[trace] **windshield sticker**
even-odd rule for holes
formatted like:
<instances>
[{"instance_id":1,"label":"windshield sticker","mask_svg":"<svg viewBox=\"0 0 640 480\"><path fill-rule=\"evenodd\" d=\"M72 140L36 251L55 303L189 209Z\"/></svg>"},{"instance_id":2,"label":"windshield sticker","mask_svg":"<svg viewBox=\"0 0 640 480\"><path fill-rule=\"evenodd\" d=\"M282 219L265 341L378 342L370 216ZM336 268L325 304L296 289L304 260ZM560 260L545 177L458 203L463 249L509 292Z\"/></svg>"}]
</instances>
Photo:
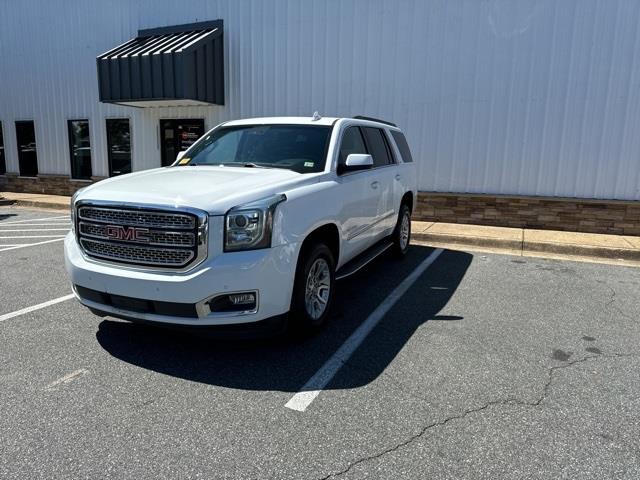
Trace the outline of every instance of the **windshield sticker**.
<instances>
[{"instance_id":1,"label":"windshield sticker","mask_svg":"<svg viewBox=\"0 0 640 480\"><path fill-rule=\"evenodd\" d=\"M187 157L180 158L179 165L185 165L189 163L191 159Z\"/></svg>"},{"instance_id":2,"label":"windshield sticker","mask_svg":"<svg viewBox=\"0 0 640 480\"><path fill-rule=\"evenodd\" d=\"M313 168L315 164L314 162L310 162L306 161L308 162L304 162L304 167Z\"/></svg>"}]
</instances>

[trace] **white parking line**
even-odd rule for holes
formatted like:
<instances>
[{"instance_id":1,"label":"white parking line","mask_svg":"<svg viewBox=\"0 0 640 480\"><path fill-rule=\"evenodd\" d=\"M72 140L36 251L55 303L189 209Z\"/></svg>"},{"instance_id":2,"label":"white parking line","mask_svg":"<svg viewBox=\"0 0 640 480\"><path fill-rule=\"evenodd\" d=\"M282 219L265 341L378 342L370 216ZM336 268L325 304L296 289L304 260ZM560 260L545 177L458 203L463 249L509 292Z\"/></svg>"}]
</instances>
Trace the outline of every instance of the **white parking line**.
<instances>
[{"instance_id":1,"label":"white parking line","mask_svg":"<svg viewBox=\"0 0 640 480\"><path fill-rule=\"evenodd\" d=\"M45 390L50 391L55 390L58 386L69 383L78 378L87 374L89 370L85 369L79 369L66 375L60 378L49 384L45 388Z\"/></svg>"},{"instance_id":2,"label":"white parking line","mask_svg":"<svg viewBox=\"0 0 640 480\"><path fill-rule=\"evenodd\" d=\"M0 226L0 233L13 232L33 232L54 231L67 231L70 229L69 227L65 228L52 228L54 229L49 228L41 229L42 228L30 229L4 229Z\"/></svg>"},{"instance_id":3,"label":"white parking line","mask_svg":"<svg viewBox=\"0 0 640 480\"><path fill-rule=\"evenodd\" d=\"M290 400L284 406L293 410L304 412L356 350L367 336L395 304L438 257L444 249L436 249L409 274L382 302L343 344Z\"/></svg>"},{"instance_id":4,"label":"white parking line","mask_svg":"<svg viewBox=\"0 0 640 480\"><path fill-rule=\"evenodd\" d=\"M36 235L16 236L0 236L0 239L10 239L29 238L41 238L64 237L64 235L60 235L58 234L56 235Z\"/></svg>"},{"instance_id":5,"label":"white parking line","mask_svg":"<svg viewBox=\"0 0 640 480\"><path fill-rule=\"evenodd\" d=\"M17 246L13 246L5 248L1 248L5 246L1 245L0 246L0 252L2 252L17 249L34 246L60 241L64 240L65 236L61 238L57 238L50 240L43 241L34 243L25 244Z\"/></svg>"},{"instance_id":6,"label":"white parking line","mask_svg":"<svg viewBox=\"0 0 640 480\"><path fill-rule=\"evenodd\" d=\"M1 225L7 225L23 223L41 221L57 220L62 219L69 219L69 215L64 215L62 216L46 217L33 219L15 220L10 221L6 222L0 222Z\"/></svg>"},{"instance_id":7,"label":"white parking line","mask_svg":"<svg viewBox=\"0 0 640 480\"><path fill-rule=\"evenodd\" d=\"M70 299L74 298L74 294L70 294L35 305L28 307L12 312L6 314L0 315L0 322L28 313L59 303L63 302Z\"/></svg>"}]
</instances>

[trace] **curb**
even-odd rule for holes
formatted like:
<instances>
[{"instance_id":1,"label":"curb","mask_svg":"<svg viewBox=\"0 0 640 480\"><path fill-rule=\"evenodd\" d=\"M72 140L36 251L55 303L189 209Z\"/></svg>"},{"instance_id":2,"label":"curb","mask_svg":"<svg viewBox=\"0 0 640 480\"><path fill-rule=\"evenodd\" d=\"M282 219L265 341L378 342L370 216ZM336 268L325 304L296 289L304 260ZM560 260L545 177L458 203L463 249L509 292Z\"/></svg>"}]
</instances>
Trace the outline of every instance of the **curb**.
<instances>
[{"instance_id":1,"label":"curb","mask_svg":"<svg viewBox=\"0 0 640 480\"><path fill-rule=\"evenodd\" d=\"M463 236L447 234L420 233L412 232L412 238L418 241L428 243L451 244L453 245L474 247L495 248L513 250L522 250L522 240L511 240L500 238L477 237Z\"/></svg>"},{"instance_id":2,"label":"curb","mask_svg":"<svg viewBox=\"0 0 640 480\"><path fill-rule=\"evenodd\" d=\"M62 204L47 202L36 200L26 200L6 199L2 199L0 202L0 206L10 205L26 207L40 208L45 209L68 210L70 206Z\"/></svg>"},{"instance_id":3,"label":"curb","mask_svg":"<svg viewBox=\"0 0 640 480\"><path fill-rule=\"evenodd\" d=\"M608 247L540 242L510 240L497 238L475 237L466 237L444 234L422 233L413 233L412 237L417 241L440 246L444 244L470 248L479 247L490 249L507 250L511 253L515 251L522 253L546 253L576 257L587 257L595 259L614 260L621 260L635 262L640 262L640 250Z\"/></svg>"}]
</instances>

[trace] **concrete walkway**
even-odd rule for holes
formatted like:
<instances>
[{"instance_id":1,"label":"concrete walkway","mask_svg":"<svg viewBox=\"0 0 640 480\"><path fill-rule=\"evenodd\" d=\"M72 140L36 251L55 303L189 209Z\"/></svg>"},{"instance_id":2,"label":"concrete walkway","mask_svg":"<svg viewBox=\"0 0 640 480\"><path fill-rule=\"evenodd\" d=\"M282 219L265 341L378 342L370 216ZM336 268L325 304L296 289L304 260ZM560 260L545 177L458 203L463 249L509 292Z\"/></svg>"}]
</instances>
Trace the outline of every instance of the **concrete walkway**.
<instances>
[{"instance_id":1,"label":"concrete walkway","mask_svg":"<svg viewBox=\"0 0 640 480\"><path fill-rule=\"evenodd\" d=\"M615 263L640 266L640 237L545 230L529 229L414 221L412 225L412 237L415 242L438 247L458 248L509 254L521 256L534 256Z\"/></svg>"},{"instance_id":2,"label":"concrete walkway","mask_svg":"<svg viewBox=\"0 0 640 480\"><path fill-rule=\"evenodd\" d=\"M432 246L511 254L521 256L531 256L611 263L640 266L640 237L632 236L611 235L486 226L414 221L412 225L412 240L416 243ZM68 210L71 197L39 194L0 192L0 205L13 205L29 207Z\"/></svg>"}]
</instances>

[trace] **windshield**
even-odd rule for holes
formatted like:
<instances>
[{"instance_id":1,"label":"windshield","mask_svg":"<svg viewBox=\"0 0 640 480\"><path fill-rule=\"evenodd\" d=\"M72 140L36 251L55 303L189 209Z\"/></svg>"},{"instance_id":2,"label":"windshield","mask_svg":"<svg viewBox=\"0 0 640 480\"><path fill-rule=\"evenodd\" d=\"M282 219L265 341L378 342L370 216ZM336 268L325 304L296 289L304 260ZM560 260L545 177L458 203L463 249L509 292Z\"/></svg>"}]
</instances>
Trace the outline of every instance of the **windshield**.
<instances>
[{"instance_id":1,"label":"windshield","mask_svg":"<svg viewBox=\"0 0 640 480\"><path fill-rule=\"evenodd\" d=\"M292 125L250 125L252 126L221 127L208 134L189 151L188 155L180 160L176 165L219 165L276 168L288 169L301 173L319 172L324 170L331 127L327 126Z\"/></svg>"}]
</instances>

